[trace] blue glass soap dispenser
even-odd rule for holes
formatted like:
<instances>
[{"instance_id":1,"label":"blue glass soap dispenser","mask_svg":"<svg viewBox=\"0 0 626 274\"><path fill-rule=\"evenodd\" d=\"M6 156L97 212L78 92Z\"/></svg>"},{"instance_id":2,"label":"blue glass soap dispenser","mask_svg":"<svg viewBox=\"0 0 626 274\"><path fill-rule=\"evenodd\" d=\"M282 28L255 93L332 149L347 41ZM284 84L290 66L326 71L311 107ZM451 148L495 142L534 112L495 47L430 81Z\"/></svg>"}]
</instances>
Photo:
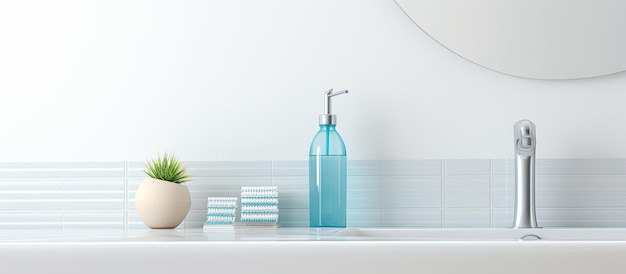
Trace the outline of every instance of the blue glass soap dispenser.
<instances>
[{"instance_id":1,"label":"blue glass soap dispenser","mask_svg":"<svg viewBox=\"0 0 626 274\"><path fill-rule=\"evenodd\" d=\"M340 135L336 130L336 115L331 114L331 98L335 96L348 93L347 90L335 92L331 89L325 93L325 113L319 116L319 123L320 129L313 139L310 147L309 158L309 201L310 227L346 227L346 190L347 172L346 151L344 143Z\"/></svg>"}]
</instances>

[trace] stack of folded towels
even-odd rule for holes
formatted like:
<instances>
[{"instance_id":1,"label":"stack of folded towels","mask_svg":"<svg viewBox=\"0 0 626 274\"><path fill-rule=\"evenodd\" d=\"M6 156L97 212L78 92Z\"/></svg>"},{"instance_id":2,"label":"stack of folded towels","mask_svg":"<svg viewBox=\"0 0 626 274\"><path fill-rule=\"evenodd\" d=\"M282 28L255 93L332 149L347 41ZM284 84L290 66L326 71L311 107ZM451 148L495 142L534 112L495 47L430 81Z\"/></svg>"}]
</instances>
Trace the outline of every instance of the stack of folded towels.
<instances>
[{"instance_id":1,"label":"stack of folded towels","mask_svg":"<svg viewBox=\"0 0 626 274\"><path fill-rule=\"evenodd\" d=\"M207 219L205 223L204 227L215 225L233 225L235 221L236 215L237 203L238 197L209 197L207 203Z\"/></svg>"},{"instance_id":2,"label":"stack of folded towels","mask_svg":"<svg viewBox=\"0 0 626 274\"><path fill-rule=\"evenodd\" d=\"M252 225L276 225L278 222L278 216L279 212L278 205L278 191L276 186L261 186L257 187L241 187L241 213L240 222Z\"/></svg>"}]
</instances>

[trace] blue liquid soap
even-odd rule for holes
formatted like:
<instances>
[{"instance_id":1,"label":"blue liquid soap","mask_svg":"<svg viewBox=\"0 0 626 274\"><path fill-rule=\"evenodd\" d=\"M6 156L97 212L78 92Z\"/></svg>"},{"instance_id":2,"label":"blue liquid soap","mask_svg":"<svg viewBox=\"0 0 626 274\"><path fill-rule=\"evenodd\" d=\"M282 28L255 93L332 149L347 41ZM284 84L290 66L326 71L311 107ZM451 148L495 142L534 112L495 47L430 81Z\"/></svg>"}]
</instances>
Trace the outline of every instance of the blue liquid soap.
<instances>
[{"instance_id":1,"label":"blue liquid soap","mask_svg":"<svg viewBox=\"0 0 626 274\"><path fill-rule=\"evenodd\" d=\"M327 103L327 114L320 115L320 130L315 136L311 144L309 155L309 205L310 227L346 227L346 220L347 166L345 145L340 135L336 130L336 116L329 113L330 97L341 94L347 93L347 91L343 91L332 93L332 89L326 93Z\"/></svg>"}]
</instances>

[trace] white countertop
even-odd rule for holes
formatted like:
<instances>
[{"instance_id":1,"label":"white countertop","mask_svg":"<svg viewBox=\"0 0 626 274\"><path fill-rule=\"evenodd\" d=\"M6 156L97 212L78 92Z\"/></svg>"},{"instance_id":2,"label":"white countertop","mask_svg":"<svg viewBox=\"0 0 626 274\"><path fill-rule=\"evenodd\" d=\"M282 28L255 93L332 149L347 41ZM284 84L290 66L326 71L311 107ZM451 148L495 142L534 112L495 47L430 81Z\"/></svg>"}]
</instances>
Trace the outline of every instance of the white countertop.
<instances>
[{"instance_id":1,"label":"white countertop","mask_svg":"<svg viewBox=\"0 0 626 274\"><path fill-rule=\"evenodd\" d=\"M626 229L545 229L531 231L545 237L546 241L519 241L504 235L517 236L529 232L523 230L499 229L333 229L246 227L232 227L204 231L200 228L186 229L0 229L0 262L2 273L168 273L205 270L212 273L385 273L392 270L396 273L466 273L469 268L474 273L506 272L512 274L533 272L537 274L552 273L557 269L564 273L617 273L626 266L623 259L626 254ZM591 240L586 240L589 233L607 236ZM521 263L511 270L511 263L521 259L528 263ZM497 237L485 241L485 235ZM580 234L582 240L571 240ZM550 239L558 234L564 238Z\"/></svg>"},{"instance_id":2,"label":"white countertop","mask_svg":"<svg viewBox=\"0 0 626 274\"><path fill-rule=\"evenodd\" d=\"M79 229L0 229L0 245L20 243L144 243L148 242L159 243L185 242L190 243L271 241L280 242L297 241L301 242L374 241L447 242L483 243L506 242L514 243L524 238L532 240L539 239L543 242L617 242L626 245L626 228L553 228L531 229L487 228L369 228L361 229L290 227L236 226L217 226L208 228L162 229L137 228L133 229L97 229L93 228Z\"/></svg>"},{"instance_id":3,"label":"white countertop","mask_svg":"<svg viewBox=\"0 0 626 274\"><path fill-rule=\"evenodd\" d=\"M340 231L342 229L328 228L285 228L263 227L226 227L222 228L213 228L203 231L203 228L181 229L95 229L91 228L87 229L0 229L0 244L17 243L103 243L122 242L126 243L143 242L201 242L224 241L327 241L348 240L353 237L346 237L328 236L329 233Z\"/></svg>"}]
</instances>

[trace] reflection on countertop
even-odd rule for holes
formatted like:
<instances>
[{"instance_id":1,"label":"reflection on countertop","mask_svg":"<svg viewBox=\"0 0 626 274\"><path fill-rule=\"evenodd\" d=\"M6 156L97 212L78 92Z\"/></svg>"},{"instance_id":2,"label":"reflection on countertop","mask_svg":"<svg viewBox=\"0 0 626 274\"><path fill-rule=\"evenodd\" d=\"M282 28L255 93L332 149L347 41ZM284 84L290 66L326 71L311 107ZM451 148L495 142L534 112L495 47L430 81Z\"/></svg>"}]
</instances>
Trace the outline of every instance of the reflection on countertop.
<instances>
[{"instance_id":1,"label":"reflection on countertop","mask_svg":"<svg viewBox=\"0 0 626 274\"><path fill-rule=\"evenodd\" d=\"M223 241L305 241L328 240L342 240L343 237L335 237L329 235L342 229L333 228L304 228L300 227L286 228L242 226L242 227L226 226L206 229L199 228L185 229L95 229L91 228L83 229L0 229L0 244L21 242L40 243L94 243L103 242L107 243L120 242L128 243L143 242L200 242Z\"/></svg>"}]
</instances>

